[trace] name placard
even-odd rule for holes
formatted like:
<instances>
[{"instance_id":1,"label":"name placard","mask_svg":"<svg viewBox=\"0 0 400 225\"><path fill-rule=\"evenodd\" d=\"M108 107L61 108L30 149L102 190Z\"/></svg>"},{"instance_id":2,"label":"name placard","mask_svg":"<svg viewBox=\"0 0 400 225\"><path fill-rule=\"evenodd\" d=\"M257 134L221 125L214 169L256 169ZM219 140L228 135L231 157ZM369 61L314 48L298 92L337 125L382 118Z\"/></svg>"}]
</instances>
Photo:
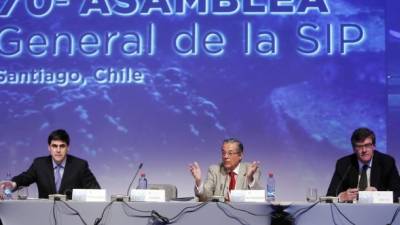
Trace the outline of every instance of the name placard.
<instances>
[{"instance_id":1,"label":"name placard","mask_svg":"<svg viewBox=\"0 0 400 225\"><path fill-rule=\"evenodd\" d=\"M359 198L358 203L374 203L372 204L379 203L387 203L392 204L393 202L393 192L391 191L360 191L359 194Z\"/></svg>"},{"instance_id":2,"label":"name placard","mask_svg":"<svg viewBox=\"0 0 400 225\"><path fill-rule=\"evenodd\" d=\"M72 194L72 200L76 201L91 202L102 202L106 201L106 190L104 189L73 189Z\"/></svg>"},{"instance_id":3,"label":"name placard","mask_svg":"<svg viewBox=\"0 0 400 225\"><path fill-rule=\"evenodd\" d=\"M232 190L230 194L230 201L233 202L265 202L265 191L263 190Z\"/></svg>"},{"instance_id":4,"label":"name placard","mask_svg":"<svg viewBox=\"0 0 400 225\"><path fill-rule=\"evenodd\" d=\"M131 201L135 201L152 202L165 202L165 190L160 190L140 189L132 189L130 193L130 197Z\"/></svg>"}]
</instances>

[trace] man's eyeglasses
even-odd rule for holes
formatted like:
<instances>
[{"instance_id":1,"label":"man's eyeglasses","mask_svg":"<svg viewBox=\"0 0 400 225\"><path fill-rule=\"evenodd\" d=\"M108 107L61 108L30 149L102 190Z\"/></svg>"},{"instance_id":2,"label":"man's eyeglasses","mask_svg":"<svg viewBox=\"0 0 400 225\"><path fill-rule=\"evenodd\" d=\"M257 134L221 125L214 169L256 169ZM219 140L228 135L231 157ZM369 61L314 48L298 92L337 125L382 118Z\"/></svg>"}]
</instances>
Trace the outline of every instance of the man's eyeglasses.
<instances>
[{"instance_id":1,"label":"man's eyeglasses","mask_svg":"<svg viewBox=\"0 0 400 225\"><path fill-rule=\"evenodd\" d=\"M241 152L235 152L231 151L227 152L221 151L221 155L223 156L228 155L226 156L230 157L235 154L239 154Z\"/></svg>"},{"instance_id":2,"label":"man's eyeglasses","mask_svg":"<svg viewBox=\"0 0 400 225\"><path fill-rule=\"evenodd\" d=\"M367 149L371 149L374 145L373 143L366 143L368 144L358 145L356 143L355 147L357 150L361 150L365 148Z\"/></svg>"}]
</instances>

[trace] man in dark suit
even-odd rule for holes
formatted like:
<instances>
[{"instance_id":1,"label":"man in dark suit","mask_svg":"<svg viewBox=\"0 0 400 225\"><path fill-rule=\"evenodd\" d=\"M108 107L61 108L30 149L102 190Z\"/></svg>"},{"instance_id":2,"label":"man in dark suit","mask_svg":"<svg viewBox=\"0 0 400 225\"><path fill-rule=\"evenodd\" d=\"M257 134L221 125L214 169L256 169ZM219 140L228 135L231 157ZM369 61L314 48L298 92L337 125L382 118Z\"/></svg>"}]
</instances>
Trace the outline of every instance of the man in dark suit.
<instances>
[{"instance_id":1,"label":"man in dark suit","mask_svg":"<svg viewBox=\"0 0 400 225\"><path fill-rule=\"evenodd\" d=\"M15 191L19 186L28 186L33 183L37 184L39 194L39 198L48 198L48 194L54 194L58 193L62 194L66 194L70 200L72 196L72 189L99 189L100 187L96 179L90 170L87 161L68 154L70 139L68 133L64 130L60 129L52 132L48 138L48 149L51 156L40 157L35 159L29 169L17 176L13 177L11 182ZM3 181L0 187L3 186L5 182L9 182L11 181Z\"/></svg>"},{"instance_id":2,"label":"man in dark suit","mask_svg":"<svg viewBox=\"0 0 400 225\"><path fill-rule=\"evenodd\" d=\"M336 164L336 168L329 186L327 194L329 196L338 196L341 202L353 201L358 195L358 191L393 191L394 201L398 201L398 197L400 197L400 179L395 160L390 156L377 151L375 145L375 136L374 132L367 128L358 128L352 133L351 141L354 153L338 160Z\"/></svg>"}]
</instances>

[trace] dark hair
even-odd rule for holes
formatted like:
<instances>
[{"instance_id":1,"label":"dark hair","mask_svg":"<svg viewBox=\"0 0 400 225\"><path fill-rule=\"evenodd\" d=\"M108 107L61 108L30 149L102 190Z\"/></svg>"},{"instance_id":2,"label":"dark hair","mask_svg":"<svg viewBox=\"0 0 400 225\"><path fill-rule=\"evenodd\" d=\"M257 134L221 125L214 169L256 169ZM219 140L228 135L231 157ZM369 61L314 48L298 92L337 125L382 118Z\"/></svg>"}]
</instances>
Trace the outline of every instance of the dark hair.
<instances>
[{"instance_id":1,"label":"dark hair","mask_svg":"<svg viewBox=\"0 0 400 225\"><path fill-rule=\"evenodd\" d=\"M237 139L233 138L229 138L224 140L223 139L223 144L228 143L236 143L239 149L239 152L243 153L244 149L244 147L242 143Z\"/></svg>"},{"instance_id":2,"label":"dark hair","mask_svg":"<svg viewBox=\"0 0 400 225\"><path fill-rule=\"evenodd\" d=\"M51 141L56 140L57 140L65 142L69 147L70 139L70 138L67 132L63 129L59 129L52 131L48 137L48 145L50 145Z\"/></svg>"},{"instance_id":3,"label":"dark hair","mask_svg":"<svg viewBox=\"0 0 400 225\"><path fill-rule=\"evenodd\" d=\"M370 138L372 139L372 143L374 146L376 141L375 139L375 135L373 131L367 128L363 127L356 129L353 133L351 137L351 141L353 148L356 146L356 143L363 142L365 139Z\"/></svg>"}]
</instances>

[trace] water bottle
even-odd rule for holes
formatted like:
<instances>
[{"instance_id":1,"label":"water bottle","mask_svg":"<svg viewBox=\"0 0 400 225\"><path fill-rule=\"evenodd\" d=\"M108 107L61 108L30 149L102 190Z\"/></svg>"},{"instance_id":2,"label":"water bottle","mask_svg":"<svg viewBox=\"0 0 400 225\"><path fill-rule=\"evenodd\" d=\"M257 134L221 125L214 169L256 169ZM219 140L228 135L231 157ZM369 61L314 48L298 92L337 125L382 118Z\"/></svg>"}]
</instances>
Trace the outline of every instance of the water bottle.
<instances>
[{"instance_id":1,"label":"water bottle","mask_svg":"<svg viewBox=\"0 0 400 225\"><path fill-rule=\"evenodd\" d=\"M137 189L147 189L147 180L145 174L146 173L141 173L141 175L139 179Z\"/></svg>"},{"instance_id":2,"label":"water bottle","mask_svg":"<svg viewBox=\"0 0 400 225\"><path fill-rule=\"evenodd\" d=\"M272 172L268 173L266 189L266 199L268 203L275 201L276 195L276 183L274 177Z\"/></svg>"},{"instance_id":3,"label":"water bottle","mask_svg":"<svg viewBox=\"0 0 400 225\"><path fill-rule=\"evenodd\" d=\"M7 200L11 200L12 198L12 190L13 188L11 182L11 173L9 172L7 172L5 180L9 182L6 182L4 185L3 193L4 191L4 199Z\"/></svg>"}]
</instances>

